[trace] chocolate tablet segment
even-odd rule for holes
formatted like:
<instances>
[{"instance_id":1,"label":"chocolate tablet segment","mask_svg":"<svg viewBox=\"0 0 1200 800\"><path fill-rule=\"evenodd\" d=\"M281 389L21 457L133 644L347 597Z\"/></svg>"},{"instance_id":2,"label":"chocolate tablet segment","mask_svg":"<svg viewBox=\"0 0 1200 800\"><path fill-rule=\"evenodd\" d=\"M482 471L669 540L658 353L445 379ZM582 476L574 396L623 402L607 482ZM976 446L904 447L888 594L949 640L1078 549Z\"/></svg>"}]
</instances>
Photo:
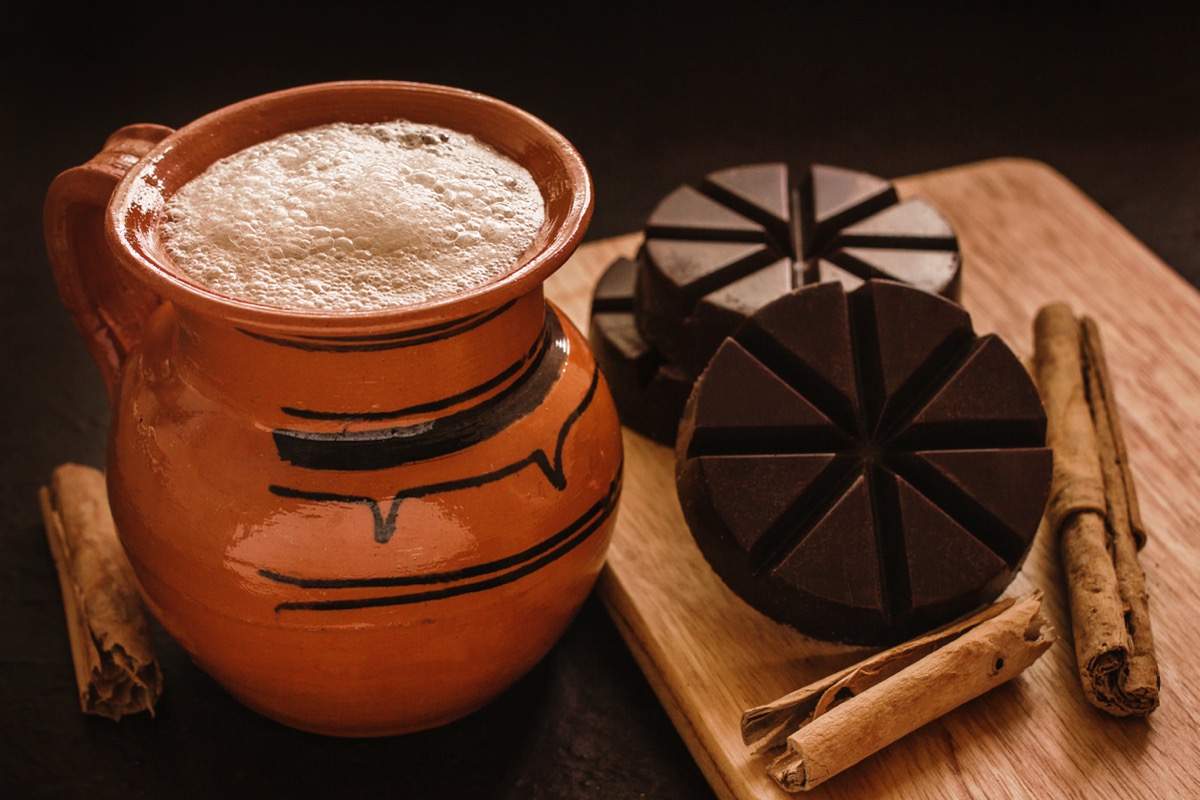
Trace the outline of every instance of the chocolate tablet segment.
<instances>
[{"instance_id":1,"label":"chocolate tablet segment","mask_svg":"<svg viewBox=\"0 0 1200 800\"><path fill-rule=\"evenodd\" d=\"M764 241L767 233L763 227L689 186L682 186L666 197L655 209L646 226L648 234L658 237L723 240L728 241Z\"/></svg>"},{"instance_id":2,"label":"chocolate tablet segment","mask_svg":"<svg viewBox=\"0 0 1200 800\"><path fill-rule=\"evenodd\" d=\"M662 365L662 360L639 334L630 314L605 314L597 315L593 322L593 327L600 331L610 346L616 350L627 364L633 379L638 383L644 383Z\"/></svg>"},{"instance_id":3,"label":"chocolate tablet segment","mask_svg":"<svg viewBox=\"0 0 1200 800\"><path fill-rule=\"evenodd\" d=\"M967 605L982 604L990 582L1008 571L1007 564L978 539L903 479L893 473L885 473L881 480L893 482L898 512L898 526L902 540L904 570L896 572L892 596L898 600L895 611L911 613L918 610L931 610L943 605L963 604L965 586Z\"/></svg>"},{"instance_id":4,"label":"chocolate tablet segment","mask_svg":"<svg viewBox=\"0 0 1200 800\"><path fill-rule=\"evenodd\" d=\"M588 338L600 370L604 376L623 424L655 441L673 444L681 414L693 382L692 377L666 359L642 337L634 319L633 296L638 267L633 260L620 258L610 264L594 286Z\"/></svg>"},{"instance_id":5,"label":"chocolate tablet segment","mask_svg":"<svg viewBox=\"0 0 1200 800\"><path fill-rule=\"evenodd\" d=\"M848 225L836 233L830 244L840 248L852 247L895 248L922 250L953 250L958 248L957 238L953 228L945 217L923 198L913 197L886 208L858 222Z\"/></svg>"},{"instance_id":6,"label":"chocolate tablet segment","mask_svg":"<svg viewBox=\"0 0 1200 800\"><path fill-rule=\"evenodd\" d=\"M942 448L966 441L978 446L1031 446L1045 441L1045 411L1035 388L1029 380L1027 371L1016 356L996 334L981 336L964 361L956 367L897 437L896 444L902 446L917 443L936 444Z\"/></svg>"},{"instance_id":7,"label":"chocolate tablet segment","mask_svg":"<svg viewBox=\"0 0 1200 800\"><path fill-rule=\"evenodd\" d=\"M1013 567L1019 562L1024 542L1012 532L1037 529L1043 514L1031 504L1012 503L1011 497L1034 495L1051 479L1052 460L1042 448L921 451L891 464L926 496L930 498L955 518L970 521L976 534Z\"/></svg>"},{"instance_id":8,"label":"chocolate tablet segment","mask_svg":"<svg viewBox=\"0 0 1200 800\"><path fill-rule=\"evenodd\" d=\"M648 275L658 282L651 284L651 293L667 294L657 290L661 286L670 286L671 301L690 312L704 294L720 289L774 260L766 246L758 243L677 241L656 239L648 242L647 248L658 269Z\"/></svg>"},{"instance_id":9,"label":"chocolate tablet segment","mask_svg":"<svg viewBox=\"0 0 1200 800\"><path fill-rule=\"evenodd\" d=\"M845 430L854 431L860 414L858 407L859 392L855 365L847 295L839 284L818 284L797 293L789 303L773 303L763 308L750 319L739 332L739 340L771 361L772 367L794 385L805 387L805 393Z\"/></svg>"},{"instance_id":10,"label":"chocolate tablet segment","mask_svg":"<svg viewBox=\"0 0 1200 800\"><path fill-rule=\"evenodd\" d=\"M1049 495L1052 455L1044 445L1045 415L1032 381L1012 351L996 335L976 336L967 313L954 303L904 284L871 279L848 295L840 283L817 284L777 298L756 312L735 336L724 341L694 386L684 410L676 452L676 484L685 518L702 555L732 590L764 614L812 636L859 644L891 644L942 624L994 598L1008 585L1028 552Z\"/></svg>"},{"instance_id":11,"label":"chocolate tablet segment","mask_svg":"<svg viewBox=\"0 0 1200 800\"><path fill-rule=\"evenodd\" d=\"M737 325L745 318L775 298L790 291L794 282L790 260L779 259L704 296L698 304L697 314L710 313L709 309L726 311L737 315ZM709 327L720 323L713 322L706 326L703 320L697 320L701 327Z\"/></svg>"},{"instance_id":12,"label":"chocolate tablet segment","mask_svg":"<svg viewBox=\"0 0 1200 800\"><path fill-rule=\"evenodd\" d=\"M816 261L813 268L815 272L814 276L806 280L805 283L831 282L840 282L846 292L850 292L862 285L864 279L857 274L841 267L829 260L822 258ZM865 271L868 275L871 271L869 267Z\"/></svg>"},{"instance_id":13,"label":"chocolate tablet segment","mask_svg":"<svg viewBox=\"0 0 1200 800\"><path fill-rule=\"evenodd\" d=\"M714 502L721 517L730 521L730 532L741 547L748 552L763 552L773 529L790 524L786 517L808 503L814 486L820 487L822 475L830 470L837 457L833 454L785 454L772 459L748 458L744 455L724 456L702 456L697 460L708 481L725 486L729 489L719 497L714 497Z\"/></svg>"},{"instance_id":14,"label":"chocolate tablet segment","mask_svg":"<svg viewBox=\"0 0 1200 800\"><path fill-rule=\"evenodd\" d=\"M875 537L870 493L866 476L861 474L772 570L772 575L817 598L853 609L864 609L883 618L888 611Z\"/></svg>"},{"instance_id":15,"label":"chocolate tablet segment","mask_svg":"<svg viewBox=\"0 0 1200 800\"><path fill-rule=\"evenodd\" d=\"M702 185L711 196L747 217L757 221L769 232L782 252L790 252L792 205L788 168L784 164L773 163L738 167L712 173L705 177Z\"/></svg>"},{"instance_id":16,"label":"chocolate tablet segment","mask_svg":"<svg viewBox=\"0 0 1200 800\"><path fill-rule=\"evenodd\" d=\"M855 323L861 360L869 366L863 374L873 381L868 396L873 405L866 411L877 426L873 433L893 422L898 411L913 403L921 390L929 385L932 373L944 367L948 360L964 350L975 338L969 314L960 306L936 295L914 292L902 284L876 281L868 288L851 295L855 308Z\"/></svg>"},{"instance_id":17,"label":"chocolate tablet segment","mask_svg":"<svg viewBox=\"0 0 1200 800\"><path fill-rule=\"evenodd\" d=\"M688 338L698 351L714 352L725 337L740 326L754 311L777 297L790 291L793 283L791 260L781 259L736 280L730 284L706 295L699 301L693 313L684 323L688 328ZM698 371L703 365L689 363L694 371Z\"/></svg>"},{"instance_id":18,"label":"chocolate tablet segment","mask_svg":"<svg viewBox=\"0 0 1200 800\"><path fill-rule=\"evenodd\" d=\"M592 315L608 313L633 314L633 295L635 290L637 275L637 264L628 258L618 258L607 267L594 286L590 311Z\"/></svg>"},{"instance_id":19,"label":"chocolate tablet segment","mask_svg":"<svg viewBox=\"0 0 1200 800\"><path fill-rule=\"evenodd\" d=\"M961 265L959 253L952 251L932 251L851 247L834 251L828 255L828 260L851 274L865 278L876 278L902 282L932 293L945 295L956 294L958 290L957 283Z\"/></svg>"},{"instance_id":20,"label":"chocolate tablet segment","mask_svg":"<svg viewBox=\"0 0 1200 800\"><path fill-rule=\"evenodd\" d=\"M803 245L799 250L805 258L811 258L832 239L838 230L856 222L897 201L896 191L890 182L870 174L824 164L813 164L802 185L800 206Z\"/></svg>"},{"instance_id":21,"label":"chocolate tablet segment","mask_svg":"<svg viewBox=\"0 0 1200 800\"><path fill-rule=\"evenodd\" d=\"M828 447L847 446L850 437L805 396L735 341L730 340L720 348L711 365L718 374L728 376L728 380L714 381L709 391L697 398L690 414L690 452L694 455L731 452L747 453L769 451L782 445L803 452L822 451Z\"/></svg>"},{"instance_id":22,"label":"chocolate tablet segment","mask_svg":"<svg viewBox=\"0 0 1200 800\"><path fill-rule=\"evenodd\" d=\"M730 312L718 318L727 322L721 328L701 328L694 315L697 305L705 296L729 286L777 261L779 255L765 244L734 242L704 242L688 240L651 239L644 246L645 257L652 260L654 268L641 268L634 298L635 318L644 337L667 357L695 376L712 353L709 349L700 350L695 331L701 330L706 340L718 342L744 320L745 312L732 312L727 301L717 300L710 303Z\"/></svg>"}]
</instances>

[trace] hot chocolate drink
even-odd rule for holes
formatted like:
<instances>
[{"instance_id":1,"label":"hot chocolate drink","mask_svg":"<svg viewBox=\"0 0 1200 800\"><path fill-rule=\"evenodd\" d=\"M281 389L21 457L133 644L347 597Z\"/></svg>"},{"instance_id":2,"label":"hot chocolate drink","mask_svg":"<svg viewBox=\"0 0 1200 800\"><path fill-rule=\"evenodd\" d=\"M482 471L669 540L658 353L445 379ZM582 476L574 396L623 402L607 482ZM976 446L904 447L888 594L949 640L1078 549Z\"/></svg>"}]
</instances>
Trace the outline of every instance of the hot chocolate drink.
<instances>
[{"instance_id":1,"label":"hot chocolate drink","mask_svg":"<svg viewBox=\"0 0 1200 800\"><path fill-rule=\"evenodd\" d=\"M162 230L168 251L181 272L217 293L244 300L294 309L327 310L369 310L421 303L480 286L509 271L533 240L545 219L543 198L531 175L519 164L470 135L434 125L398 120L365 124L336 123L285 134L215 162L168 199Z\"/></svg>"}]
</instances>

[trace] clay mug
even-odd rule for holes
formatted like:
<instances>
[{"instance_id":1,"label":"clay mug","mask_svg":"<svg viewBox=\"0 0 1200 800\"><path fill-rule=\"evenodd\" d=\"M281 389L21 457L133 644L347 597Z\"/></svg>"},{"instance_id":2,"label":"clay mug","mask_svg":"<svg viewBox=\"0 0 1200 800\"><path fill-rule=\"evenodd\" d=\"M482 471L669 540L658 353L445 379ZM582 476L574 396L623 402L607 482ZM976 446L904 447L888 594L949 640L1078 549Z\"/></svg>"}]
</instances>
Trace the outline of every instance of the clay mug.
<instances>
[{"instance_id":1,"label":"clay mug","mask_svg":"<svg viewBox=\"0 0 1200 800\"><path fill-rule=\"evenodd\" d=\"M354 81L303 86L243 100L174 130L148 123L120 128L93 159L56 177L45 200L45 236L60 296L104 375L112 407L106 473L114 518L147 607L198 665L247 706L284 724L327 735L390 735L438 726L476 711L514 683L547 653L584 602L604 563L620 493L623 455L617 413L583 335L543 294L543 283L578 248L593 210L592 182L580 155L560 134L532 115L497 99L450 87L394 81ZM329 312L292 310L223 297L183 276L166 253L159 227L166 198L216 160L279 134L335 121L372 122L399 118L439 125L475 135L530 170L545 197L546 223L517 264L502 278L444 299L377 311Z\"/></svg>"}]
</instances>

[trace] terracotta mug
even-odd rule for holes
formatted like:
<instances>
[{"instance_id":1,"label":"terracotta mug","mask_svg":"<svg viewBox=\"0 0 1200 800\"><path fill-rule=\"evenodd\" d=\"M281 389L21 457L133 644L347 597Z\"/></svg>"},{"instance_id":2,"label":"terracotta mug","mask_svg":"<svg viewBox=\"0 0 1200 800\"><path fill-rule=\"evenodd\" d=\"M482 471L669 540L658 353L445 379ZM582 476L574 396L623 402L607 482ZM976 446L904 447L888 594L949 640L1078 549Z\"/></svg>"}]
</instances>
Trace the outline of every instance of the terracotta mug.
<instances>
[{"instance_id":1,"label":"terracotta mug","mask_svg":"<svg viewBox=\"0 0 1200 800\"><path fill-rule=\"evenodd\" d=\"M577 249L591 216L591 179L579 154L561 135L528 113L496 99L445 86L366 80L305 86L247 99L177 129L137 124L114 132L97 157L56 177L46 197L44 234L61 297L105 377L113 409L106 472L115 522L150 611L199 666L244 704L286 725L335 736L389 735L442 725L485 705L535 665L559 638L591 590L605 559L620 493L623 457L618 416L583 335L543 295L543 283ZM545 197L546 223L514 268L498 280L448 298L385 310L341 313L291 310L223 297L183 276L166 253L159 228L166 199L215 160L283 133L334 121L371 122L400 118L436 124L475 135L530 170Z\"/></svg>"}]
</instances>

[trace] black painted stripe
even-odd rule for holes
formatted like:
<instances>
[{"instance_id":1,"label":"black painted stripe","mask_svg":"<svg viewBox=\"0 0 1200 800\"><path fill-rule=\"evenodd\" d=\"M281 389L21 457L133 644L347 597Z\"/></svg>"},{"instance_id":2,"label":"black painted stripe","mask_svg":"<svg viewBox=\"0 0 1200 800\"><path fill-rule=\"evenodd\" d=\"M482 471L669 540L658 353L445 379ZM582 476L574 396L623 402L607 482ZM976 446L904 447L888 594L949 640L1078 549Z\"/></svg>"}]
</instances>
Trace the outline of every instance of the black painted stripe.
<instances>
[{"instance_id":1,"label":"black painted stripe","mask_svg":"<svg viewBox=\"0 0 1200 800\"><path fill-rule=\"evenodd\" d=\"M536 409L544 400L559 377L567 357L568 343L557 315L549 310L546 316L546 345L538 350L533 364L522 377L488 400L463 411L423 423L363 431L317 432L283 429L274 430L273 436L280 459L306 469L356 471L382 469L442 456L464 449L497 434Z\"/></svg>"},{"instance_id":2,"label":"black painted stripe","mask_svg":"<svg viewBox=\"0 0 1200 800\"><path fill-rule=\"evenodd\" d=\"M242 333L256 339L281 346L308 351L341 352L367 352L408 347L438 341L458 335L485 323L505 312L516 303L514 299L490 311L413 330L386 334L338 337L301 336L294 338L276 337L241 328L236 329Z\"/></svg>"},{"instance_id":3,"label":"black painted stripe","mask_svg":"<svg viewBox=\"0 0 1200 800\"><path fill-rule=\"evenodd\" d=\"M514 567L555 548L573 535L598 514L602 515L613 502L620 485L620 472L606 494L576 519L561 530L525 550L506 557L460 569L419 575L373 577L367 578L306 578L293 576L266 569L259 570L260 575L273 581L308 589L345 589L401 587L450 583L498 572Z\"/></svg>"},{"instance_id":4,"label":"black painted stripe","mask_svg":"<svg viewBox=\"0 0 1200 800\"><path fill-rule=\"evenodd\" d=\"M453 480L417 486L398 493L393 499L388 511L385 515L379 502L370 497L324 492L315 492L276 485L269 486L269 491L278 496L324 502L352 503L365 505L371 510L374 521L374 537L377 542L386 543L394 533L397 510L402 500L481 486L516 473L531 465L537 466L553 487L560 491L566 488L567 482L562 460L566 437L573 426L593 400L599 384L599 370L594 368L588 390L580 402L565 419L557 435L553 459L541 448L535 449L528 455L511 463L485 473Z\"/></svg>"},{"instance_id":5,"label":"black painted stripe","mask_svg":"<svg viewBox=\"0 0 1200 800\"><path fill-rule=\"evenodd\" d=\"M595 506L569 526L552 537L554 545L535 557L508 570L471 582L405 594L317 601L291 601L278 604L275 612L295 610L318 611L322 612L402 605L438 600L487 590L511 583L534 572L566 555L602 527L615 511L620 493L620 474L612 483L597 516Z\"/></svg>"},{"instance_id":6,"label":"black painted stripe","mask_svg":"<svg viewBox=\"0 0 1200 800\"><path fill-rule=\"evenodd\" d=\"M280 409L283 413L300 419L317 420L335 420L351 422L379 421L419 413L438 411L470 400L500 385L524 369L527 373L537 368L541 350L550 345L550 329L545 327L542 334L522 357L496 375L462 392L439 399L394 410L371 412L343 412L311 410L285 406Z\"/></svg>"}]
</instances>

